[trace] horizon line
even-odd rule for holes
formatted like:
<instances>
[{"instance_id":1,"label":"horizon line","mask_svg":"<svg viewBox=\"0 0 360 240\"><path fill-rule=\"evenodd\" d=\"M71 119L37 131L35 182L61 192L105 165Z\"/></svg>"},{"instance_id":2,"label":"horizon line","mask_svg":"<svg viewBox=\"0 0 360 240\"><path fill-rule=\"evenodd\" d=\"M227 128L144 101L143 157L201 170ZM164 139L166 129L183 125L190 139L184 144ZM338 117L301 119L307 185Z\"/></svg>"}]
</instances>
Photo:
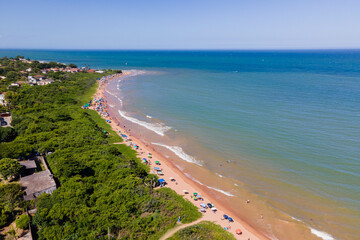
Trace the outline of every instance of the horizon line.
<instances>
[{"instance_id":1,"label":"horizon line","mask_svg":"<svg viewBox=\"0 0 360 240\"><path fill-rule=\"evenodd\" d=\"M91 49L63 48L0 48L0 50L26 50L55 51L62 51L60 50L67 51L327 51L331 50L335 51L340 50L360 50L360 48L270 48L251 48L247 49L243 48L235 49L195 49L197 48L191 49L193 48L185 49L170 49L172 48L166 49L140 49L142 48L136 49L132 48L126 49L120 49L122 48L116 49L100 49L95 48Z\"/></svg>"}]
</instances>

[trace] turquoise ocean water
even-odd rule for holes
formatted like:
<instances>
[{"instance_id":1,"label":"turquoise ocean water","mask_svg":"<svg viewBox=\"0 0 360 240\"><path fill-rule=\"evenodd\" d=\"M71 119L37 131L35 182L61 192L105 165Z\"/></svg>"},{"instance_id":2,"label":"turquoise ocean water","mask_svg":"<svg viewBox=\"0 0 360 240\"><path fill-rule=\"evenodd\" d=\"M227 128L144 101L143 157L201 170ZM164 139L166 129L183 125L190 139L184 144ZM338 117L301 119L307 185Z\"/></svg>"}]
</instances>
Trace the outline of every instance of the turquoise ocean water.
<instances>
[{"instance_id":1,"label":"turquoise ocean water","mask_svg":"<svg viewBox=\"0 0 360 240\"><path fill-rule=\"evenodd\" d=\"M197 162L203 167L224 177L242 182L251 191L262 197L273 207L321 231L314 233L326 239L325 232L338 239L360 239L360 51L355 50L311 51L107 51L51 51L29 50L0 50L0 57L22 55L34 59L89 65L94 68L140 69L150 73L132 77L121 83L121 91L113 87L112 93L121 96L125 105L120 109L124 114L145 124L146 131L152 132L155 137L149 140L166 147L183 160ZM235 187L226 191L230 195L237 195Z\"/></svg>"}]
</instances>

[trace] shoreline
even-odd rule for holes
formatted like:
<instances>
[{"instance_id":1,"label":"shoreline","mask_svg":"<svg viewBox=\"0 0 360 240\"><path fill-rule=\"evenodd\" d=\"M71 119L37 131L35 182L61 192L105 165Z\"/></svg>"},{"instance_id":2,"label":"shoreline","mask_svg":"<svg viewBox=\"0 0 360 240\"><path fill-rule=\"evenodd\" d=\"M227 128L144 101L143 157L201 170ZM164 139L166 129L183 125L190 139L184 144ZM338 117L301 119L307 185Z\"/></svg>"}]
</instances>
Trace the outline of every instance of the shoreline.
<instances>
[{"instance_id":1,"label":"shoreline","mask_svg":"<svg viewBox=\"0 0 360 240\"><path fill-rule=\"evenodd\" d=\"M133 71L123 71L122 74L110 77L106 76L104 81L100 82L96 92L93 97L93 99L103 98L105 107L107 115L105 115L98 112L104 119L109 120L112 128L118 135L120 130L122 133L128 135L131 139L132 144L135 144L139 146L138 152L138 156L140 159L144 158L148 159L148 153L152 154L151 162L160 161L161 165L159 166L163 171L164 175L158 178L164 178L168 184L164 187L172 188L175 192L191 202L200 210L200 203L213 203L217 209L216 213L213 213L209 208L200 219L202 220L214 222L224 228L229 228L229 232L233 234L236 239L269 239L264 235L262 234L243 220L238 218L229 208L225 206L216 199L208 194L209 189L207 187L200 184L191 179L184 173L170 160L157 151L152 146L145 143L128 132L125 127L120 127L119 123L116 123L117 119L113 119L108 112L108 108L106 100L104 96L105 88L109 80L123 78L135 72ZM194 201L191 196L193 192L199 192L204 200L202 201ZM231 216L234 220L234 222L230 223L222 218L224 214ZM238 236L235 232L237 228L242 230L242 234ZM150 174L154 166L154 164L150 164ZM176 182L168 180L170 177L174 178ZM190 194L184 194L183 190L187 190ZM90 109L96 110L92 105ZM127 144L125 141L120 144Z\"/></svg>"}]
</instances>

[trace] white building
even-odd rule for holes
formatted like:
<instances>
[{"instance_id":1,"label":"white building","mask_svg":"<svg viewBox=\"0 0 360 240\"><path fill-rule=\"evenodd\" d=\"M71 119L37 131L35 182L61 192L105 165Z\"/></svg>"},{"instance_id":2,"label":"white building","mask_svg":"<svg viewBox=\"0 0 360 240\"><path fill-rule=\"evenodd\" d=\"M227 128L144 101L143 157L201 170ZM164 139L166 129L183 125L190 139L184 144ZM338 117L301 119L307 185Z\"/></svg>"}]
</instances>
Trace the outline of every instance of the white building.
<instances>
[{"instance_id":1,"label":"white building","mask_svg":"<svg viewBox=\"0 0 360 240\"><path fill-rule=\"evenodd\" d=\"M4 105L6 105L5 94L6 93L1 93L0 96L0 105L6 106Z\"/></svg>"}]
</instances>

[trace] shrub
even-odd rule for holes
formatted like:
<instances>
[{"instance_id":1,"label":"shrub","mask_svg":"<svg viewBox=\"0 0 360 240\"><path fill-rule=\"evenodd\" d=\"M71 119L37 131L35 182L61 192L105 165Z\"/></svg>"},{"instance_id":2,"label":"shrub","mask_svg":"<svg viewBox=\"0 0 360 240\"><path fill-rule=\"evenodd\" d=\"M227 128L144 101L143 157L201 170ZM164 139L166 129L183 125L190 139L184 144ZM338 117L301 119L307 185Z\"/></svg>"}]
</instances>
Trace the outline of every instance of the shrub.
<instances>
[{"instance_id":1,"label":"shrub","mask_svg":"<svg viewBox=\"0 0 360 240\"><path fill-rule=\"evenodd\" d=\"M17 229L18 228L23 229L27 229L29 225L30 221L30 219L29 215L22 215L17 219L15 221Z\"/></svg>"}]
</instances>

